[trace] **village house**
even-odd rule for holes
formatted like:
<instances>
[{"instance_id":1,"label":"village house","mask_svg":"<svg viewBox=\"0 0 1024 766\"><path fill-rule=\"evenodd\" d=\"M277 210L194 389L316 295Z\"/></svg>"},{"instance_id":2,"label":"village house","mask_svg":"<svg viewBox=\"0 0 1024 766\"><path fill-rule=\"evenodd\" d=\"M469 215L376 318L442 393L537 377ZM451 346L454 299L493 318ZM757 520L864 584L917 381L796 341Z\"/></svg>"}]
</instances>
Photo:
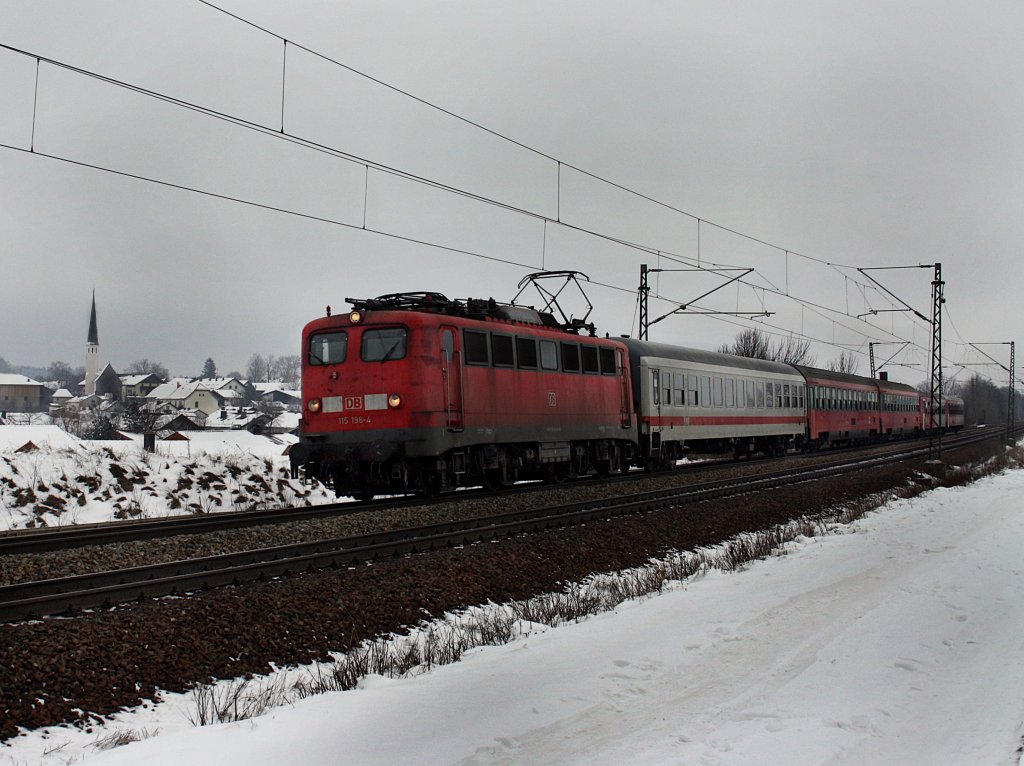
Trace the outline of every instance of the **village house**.
<instances>
[{"instance_id":1,"label":"village house","mask_svg":"<svg viewBox=\"0 0 1024 766\"><path fill-rule=\"evenodd\" d=\"M51 393L44 384L22 375L4 373L0 375L0 413L16 412L20 413L33 412L44 412L48 409Z\"/></svg>"}]
</instances>

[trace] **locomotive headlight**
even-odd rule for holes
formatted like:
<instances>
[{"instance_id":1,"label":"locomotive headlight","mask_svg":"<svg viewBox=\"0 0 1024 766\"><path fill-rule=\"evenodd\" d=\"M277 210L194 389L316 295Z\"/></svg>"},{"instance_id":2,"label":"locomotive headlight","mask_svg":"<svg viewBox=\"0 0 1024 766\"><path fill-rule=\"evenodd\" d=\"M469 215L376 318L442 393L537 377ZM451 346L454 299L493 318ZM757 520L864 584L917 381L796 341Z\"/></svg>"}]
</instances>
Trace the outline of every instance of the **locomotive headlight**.
<instances>
[{"instance_id":1,"label":"locomotive headlight","mask_svg":"<svg viewBox=\"0 0 1024 766\"><path fill-rule=\"evenodd\" d=\"M399 407L402 403L402 399L401 395L395 393L391 393L388 398L388 406L393 409Z\"/></svg>"},{"instance_id":2,"label":"locomotive headlight","mask_svg":"<svg viewBox=\"0 0 1024 766\"><path fill-rule=\"evenodd\" d=\"M312 399L308 402L307 406L310 411L314 413L319 412L321 408L321 401L318 399Z\"/></svg>"},{"instance_id":3,"label":"locomotive headlight","mask_svg":"<svg viewBox=\"0 0 1024 766\"><path fill-rule=\"evenodd\" d=\"M357 324L361 322L362 318L362 313L358 310L352 310L349 315L349 319L352 324Z\"/></svg>"}]
</instances>

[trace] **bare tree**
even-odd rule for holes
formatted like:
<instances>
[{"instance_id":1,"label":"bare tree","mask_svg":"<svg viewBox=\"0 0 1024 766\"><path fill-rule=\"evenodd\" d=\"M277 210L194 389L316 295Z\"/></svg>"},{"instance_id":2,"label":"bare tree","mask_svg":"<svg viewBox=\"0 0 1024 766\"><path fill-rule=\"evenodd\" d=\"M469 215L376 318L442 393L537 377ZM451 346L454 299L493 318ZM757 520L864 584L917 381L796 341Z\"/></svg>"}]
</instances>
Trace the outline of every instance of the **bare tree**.
<instances>
[{"instance_id":1,"label":"bare tree","mask_svg":"<svg viewBox=\"0 0 1024 766\"><path fill-rule=\"evenodd\" d=\"M291 386L297 386L300 378L301 362L299 355L287 355L276 358L273 373L275 378L285 384Z\"/></svg>"},{"instance_id":2,"label":"bare tree","mask_svg":"<svg viewBox=\"0 0 1024 766\"><path fill-rule=\"evenodd\" d=\"M73 368L65 362L57 361L51 364L47 371L47 375L50 380L56 381L59 386L63 388L73 389L84 378L85 374L84 368Z\"/></svg>"},{"instance_id":3,"label":"bare tree","mask_svg":"<svg viewBox=\"0 0 1024 766\"><path fill-rule=\"evenodd\" d=\"M269 369L267 361L262 355L256 353L250 356L247 366L246 371L247 378L251 383L262 382L268 378Z\"/></svg>"},{"instance_id":4,"label":"bare tree","mask_svg":"<svg viewBox=\"0 0 1024 766\"><path fill-rule=\"evenodd\" d=\"M859 361L851 351L844 351L840 354L839 358L828 363L828 369L834 372L852 375L856 374L859 366Z\"/></svg>"},{"instance_id":5,"label":"bare tree","mask_svg":"<svg viewBox=\"0 0 1024 766\"><path fill-rule=\"evenodd\" d=\"M789 364L813 365L814 357L810 355L810 341L790 336L772 343L766 334L756 328L750 328L737 333L735 340L732 344L725 344L717 348L719 352L752 358L783 362Z\"/></svg>"},{"instance_id":6,"label":"bare tree","mask_svg":"<svg viewBox=\"0 0 1024 766\"><path fill-rule=\"evenodd\" d=\"M756 328L743 330L737 334L732 344L724 344L718 348L718 352L758 359L770 359L771 345L766 335Z\"/></svg>"},{"instance_id":7,"label":"bare tree","mask_svg":"<svg viewBox=\"0 0 1024 766\"><path fill-rule=\"evenodd\" d=\"M143 375L154 374L165 380L170 380L170 375L168 369L162 364L158 362L152 361L147 358L144 358L133 362L127 367L127 372L131 374L139 374Z\"/></svg>"}]
</instances>

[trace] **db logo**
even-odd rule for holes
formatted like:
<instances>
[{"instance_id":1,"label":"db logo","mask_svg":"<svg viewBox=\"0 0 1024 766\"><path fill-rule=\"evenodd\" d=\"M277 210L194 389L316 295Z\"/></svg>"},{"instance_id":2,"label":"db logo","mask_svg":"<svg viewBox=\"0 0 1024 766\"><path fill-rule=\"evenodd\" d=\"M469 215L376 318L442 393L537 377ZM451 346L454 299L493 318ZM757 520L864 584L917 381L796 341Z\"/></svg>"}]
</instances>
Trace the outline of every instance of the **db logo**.
<instances>
[{"instance_id":1,"label":"db logo","mask_svg":"<svg viewBox=\"0 0 1024 766\"><path fill-rule=\"evenodd\" d=\"M548 407L557 407L556 392L548 392L547 396L548 398Z\"/></svg>"},{"instance_id":2,"label":"db logo","mask_svg":"<svg viewBox=\"0 0 1024 766\"><path fill-rule=\"evenodd\" d=\"M363 403L362 397L358 396L346 396L344 399L344 410L361 410Z\"/></svg>"}]
</instances>

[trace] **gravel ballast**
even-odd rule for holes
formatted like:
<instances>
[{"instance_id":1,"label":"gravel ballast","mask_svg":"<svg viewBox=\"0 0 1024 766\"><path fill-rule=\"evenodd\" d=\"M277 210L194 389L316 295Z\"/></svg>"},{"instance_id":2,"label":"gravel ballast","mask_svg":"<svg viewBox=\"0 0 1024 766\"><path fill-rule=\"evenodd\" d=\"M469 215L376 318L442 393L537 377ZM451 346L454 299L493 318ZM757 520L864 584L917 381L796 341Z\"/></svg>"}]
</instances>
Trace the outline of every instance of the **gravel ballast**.
<instances>
[{"instance_id":1,"label":"gravel ballast","mask_svg":"<svg viewBox=\"0 0 1024 766\"><path fill-rule=\"evenodd\" d=\"M590 574L639 565L670 550L689 550L717 543L739 533L764 529L803 515L818 513L868 494L905 486L909 476L923 465L903 463L823 481L664 511L340 570L327 571L125 606L76 618L0 626L0 663L4 676L0 689L0 739L14 736L19 726L29 728L71 721L80 722L158 697L159 690L184 691L199 682L269 671L271 667L322 660L362 642L474 604L510 601L553 590ZM949 460L964 463L993 453L994 442L947 455ZM545 498L526 501L550 506L558 501L545 492ZM361 524L354 515L330 521ZM587 491L581 487L557 492ZM671 476L650 481L674 481ZM427 523L421 514L415 524Z\"/></svg>"}]
</instances>

